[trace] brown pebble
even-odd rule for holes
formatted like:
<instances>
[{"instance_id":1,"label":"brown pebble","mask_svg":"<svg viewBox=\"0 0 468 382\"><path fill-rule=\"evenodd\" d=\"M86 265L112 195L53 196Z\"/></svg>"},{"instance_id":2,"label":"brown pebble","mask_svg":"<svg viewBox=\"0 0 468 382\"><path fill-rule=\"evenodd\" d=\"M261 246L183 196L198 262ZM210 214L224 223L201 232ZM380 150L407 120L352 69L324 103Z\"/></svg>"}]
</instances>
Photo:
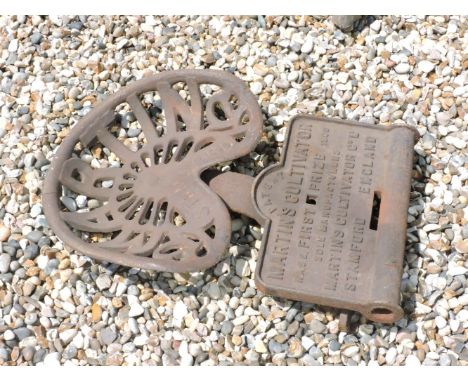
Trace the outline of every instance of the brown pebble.
<instances>
[{"instance_id":1,"label":"brown pebble","mask_svg":"<svg viewBox=\"0 0 468 382\"><path fill-rule=\"evenodd\" d=\"M426 352L422 349L418 349L416 352L416 355L420 362L423 362L426 356Z\"/></svg>"},{"instance_id":2,"label":"brown pebble","mask_svg":"<svg viewBox=\"0 0 468 382\"><path fill-rule=\"evenodd\" d=\"M236 335L235 334L232 338L232 343L236 346L240 346L242 343L242 338L240 336Z\"/></svg>"},{"instance_id":3,"label":"brown pebble","mask_svg":"<svg viewBox=\"0 0 468 382\"><path fill-rule=\"evenodd\" d=\"M468 253L468 239L463 239L465 240L460 241L455 245L455 249L459 252L462 253Z\"/></svg>"},{"instance_id":4,"label":"brown pebble","mask_svg":"<svg viewBox=\"0 0 468 382\"><path fill-rule=\"evenodd\" d=\"M290 340L288 351L288 356L296 358L297 358L303 355L304 349L302 345L300 340L294 337Z\"/></svg>"},{"instance_id":5,"label":"brown pebble","mask_svg":"<svg viewBox=\"0 0 468 382\"><path fill-rule=\"evenodd\" d=\"M312 312L310 312L304 315L304 320L306 324L310 324L310 323L314 318L314 316Z\"/></svg>"},{"instance_id":6,"label":"brown pebble","mask_svg":"<svg viewBox=\"0 0 468 382\"><path fill-rule=\"evenodd\" d=\"M10 235L10 229L2 224L0 224L0 242L2 242L7 241Z\"/></svg>"},{"instance_id":7,"label":"brown pebble","mask_svg":"<svg viewBox=\"0 0 468 382\"><path fill-rule=\"evenodd\" d=\"M99 305L95 303L95 304L92 305L92 320L95 322L99 321L101 318L102 313L102 309L101 309L100 305Z\"/></svg>"},{"instance_id":8,"label":"brown pebble","mask_svg":"<svg viewBox=\"0 0 468 382\"><path fill-rule=\"evenodd\" d=\"M112 300L112 306L116 308L121 308L123 305L122 299L119 297L113 297Z\"/></svg>"},{"instance_id":9,"label":"brown pebble","mask_svg":"<svg viewBox=\"0 0 468 382\"><path fill-rule=\"evenodd\" d=\"M441 269L441 267L435 263L432 262L428 264L426 269L429 274L435 274L440 273Z\"/></svg>"}]
</instances>

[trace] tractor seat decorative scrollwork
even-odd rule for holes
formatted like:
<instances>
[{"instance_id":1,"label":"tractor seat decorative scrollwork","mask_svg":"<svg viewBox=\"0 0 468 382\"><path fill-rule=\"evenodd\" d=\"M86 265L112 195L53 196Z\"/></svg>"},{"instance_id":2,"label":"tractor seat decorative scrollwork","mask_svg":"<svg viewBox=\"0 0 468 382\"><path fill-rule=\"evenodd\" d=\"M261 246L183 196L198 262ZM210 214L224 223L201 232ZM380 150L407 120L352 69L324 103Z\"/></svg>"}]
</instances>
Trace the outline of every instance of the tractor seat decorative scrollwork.
<instances>
[{"instance_id":1,"label":"tractor seat decorative scrollwork","mask_svg":"<svg viewBox=\"0 0 468 382\"><path fill-rule=\"evenodd\" d=\"M175 272L204 270L220 261L229 242L231 233L229 212L220 197L200 179L200 174L210 166L248 154L255 146L262 132L262 117L257 101L242 81L227 72L210 70L180 70L160 74L140 80L122 89L97 106L76 124L58 148L45 181L43 200L46 216L51 227L62 240L76 250L97 259L134 267ZM70 197L87 202L76 210L63 200Z\"/></svg>"}]
</instances>

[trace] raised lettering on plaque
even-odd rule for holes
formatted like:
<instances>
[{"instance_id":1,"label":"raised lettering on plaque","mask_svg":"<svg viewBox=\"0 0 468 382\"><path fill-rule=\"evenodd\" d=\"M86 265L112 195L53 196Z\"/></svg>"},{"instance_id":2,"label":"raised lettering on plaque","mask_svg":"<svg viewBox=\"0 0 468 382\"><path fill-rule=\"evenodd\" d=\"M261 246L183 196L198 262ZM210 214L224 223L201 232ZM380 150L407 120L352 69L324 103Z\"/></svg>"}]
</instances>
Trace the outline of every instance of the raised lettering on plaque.
<instances>
[{"instance_id":1,"label":"raised lettering on plaque","mask_svg":"<svg viewBox=\"0 0 468 382\"><path fill-rule=\"evenodd\" d=\"M406 224L409 199L415 129L405 126L377 126L299 116L294 119L290 125L280 164L267 169L259 175L254 184L254 197L258 211L267 218L256 279L257 285L267 293L288 298L358 311L370 319L383 322L392 322L401 318L403 312L400 306L400 286L406 235Z\"/></svg>"}]
</instances>

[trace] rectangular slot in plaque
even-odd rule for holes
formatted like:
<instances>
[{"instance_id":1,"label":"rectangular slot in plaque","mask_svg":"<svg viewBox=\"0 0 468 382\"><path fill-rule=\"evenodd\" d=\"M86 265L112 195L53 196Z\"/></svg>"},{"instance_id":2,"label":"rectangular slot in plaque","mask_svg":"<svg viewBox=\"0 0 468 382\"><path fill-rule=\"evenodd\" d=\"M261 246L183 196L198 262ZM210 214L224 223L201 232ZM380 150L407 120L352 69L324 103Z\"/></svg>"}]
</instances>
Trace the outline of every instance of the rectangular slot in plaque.
<instances>
[{"instance_id":1,"label":"rectangular slot in plaque","mask_svg":"<svg viewBox=\"0 0 468 382\"><path fill-rule=\"evenodd\" d=\"M381 199L381 194L378 190L374 192L373 203L372 211L371 215L369 228L376 231L378 228L379 217L380 213Z\"/></svg>"}]
</instances>

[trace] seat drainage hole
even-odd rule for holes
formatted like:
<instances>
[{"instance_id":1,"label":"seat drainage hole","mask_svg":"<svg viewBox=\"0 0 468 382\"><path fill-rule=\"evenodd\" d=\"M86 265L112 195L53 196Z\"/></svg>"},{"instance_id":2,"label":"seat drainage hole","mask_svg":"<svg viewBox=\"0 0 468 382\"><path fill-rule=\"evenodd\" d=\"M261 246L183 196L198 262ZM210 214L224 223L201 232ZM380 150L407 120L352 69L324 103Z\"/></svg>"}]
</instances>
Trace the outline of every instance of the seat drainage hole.
<instances>
[{"instance_id":1,"label":"seat drainage hole","mask_svg":"<svg viewBox=\"0 0 468 382\"><path fill-rule=\"evenodd\" d=\"M206 255L207 253L207 251L205 247L200 247L202 248L197 249L196 254L197 257L202 257Z\"/></svg>"}]
</instances>

